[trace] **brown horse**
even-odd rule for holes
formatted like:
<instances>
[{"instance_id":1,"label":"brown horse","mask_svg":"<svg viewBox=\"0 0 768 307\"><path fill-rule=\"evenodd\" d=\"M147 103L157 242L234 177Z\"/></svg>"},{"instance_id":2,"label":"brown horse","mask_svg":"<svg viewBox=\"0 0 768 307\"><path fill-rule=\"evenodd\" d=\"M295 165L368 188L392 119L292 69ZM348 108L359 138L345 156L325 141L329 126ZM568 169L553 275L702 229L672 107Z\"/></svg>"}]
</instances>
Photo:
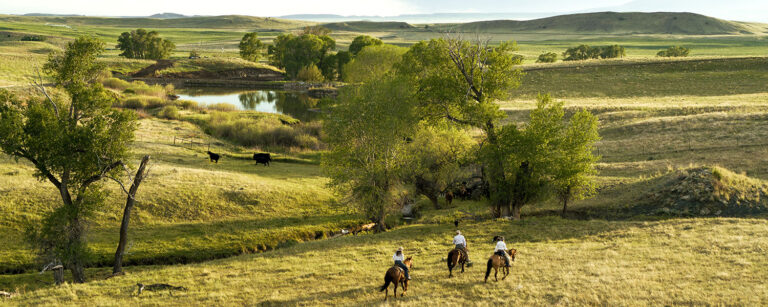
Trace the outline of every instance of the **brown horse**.
<instances>
[{"instance_id":1,"label":"brown horse","mask_svg":"<svg viewBox=\"0 0 768 307\"><path fill-rule=\"evenodd\" d=\"M395 265L393 265L385 274L385 283L380 289L380 291L385 291L385 301L387 300L388 292L388 287L391 282L394 283L394 297L397 297L397 288L399 283L401 284L403 291L401 297L405 295L408 287L408 281L405 276L403 269ZM403 263L410 269L412 268L413 261L412 257L408 257Z\"/></svg>"},{"instance_id":2,"label":"brown horse","mask_svg":"<svg viewBox=\"0 0 768 307\"><path fill-rule=\"evenodd\" d=\"M468 257L466 253L459 249L454 249L449 252L447 259L447 263L449 271L449 278L453 276L452 271L453 268L460 264L462 269L461 272L464 273L465 266Z\"/></svg>"},{"instance_id":3,"label":"brown horse","mask_svg":"<svg viewBox=\"0 0 768 307\"><path fill-rule=\"evenodd\" d=\"M490 273L491 269L494 269L494 275L495 281L498 281L497 275L500 267L503 274L502 281L509 275L509 268L505 266L505 259L501 256L494 253L488 261L486 274L485 275L485 281L486 283ZM515 259L516 249L511 249L506 251L510 257L510 266Z\"/></svg>"}]
</instances>

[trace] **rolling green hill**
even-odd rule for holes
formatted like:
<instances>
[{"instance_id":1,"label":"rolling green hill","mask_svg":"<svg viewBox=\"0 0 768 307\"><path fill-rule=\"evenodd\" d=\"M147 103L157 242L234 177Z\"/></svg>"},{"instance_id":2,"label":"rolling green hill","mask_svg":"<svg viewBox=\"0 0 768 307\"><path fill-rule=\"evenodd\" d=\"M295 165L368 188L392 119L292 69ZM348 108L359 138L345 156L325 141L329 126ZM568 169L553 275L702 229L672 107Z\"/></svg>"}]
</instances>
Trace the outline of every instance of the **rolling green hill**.
<instances>
[{"instance_id":1,"label":"rolling green hill","mask_svg":"<svg viewBox=\"0 0 768 307\"><path fill-rule=\"evenodd\" d=\"M336 31L348 31L365 32L388 31L410 29L415 27L405 22L383 22L361 21L351 21L349 22L339 22L323 24L324 27Z\"/></svg>"},{"instance_id":2,"label":"rolling green hill","mask_svg":"<svg viewBox=\"0 0 768 307\"><path fill-rule=\"evenodd\" d=\"M713 35L718 34L747 34L751 33L748 27L740 23L728 21L692 13L628 13L603 12L599 13L591 13L567 15L524 21L507 20L483 21L442 27L451 28L463 32L480 32L484 33L513 32L568 33L653 34Z\"/></svg>"},{"instance_id":3,"label":"rolling green hill","mask_svg":"<svg viewBox=\"0 0 768 307\"><path fill-rule=\"evenodd\" d=\"M313 22L286 20L268 17L260 17L236 15L176 18L171 19L163 18L124 18L75 16L71 17L51 16L22 16L0 15L0 22L55 24L65 26L96 26L138 28L196 28L219 29L291 29L313 24Z\"/></svg>"}]
</instances>

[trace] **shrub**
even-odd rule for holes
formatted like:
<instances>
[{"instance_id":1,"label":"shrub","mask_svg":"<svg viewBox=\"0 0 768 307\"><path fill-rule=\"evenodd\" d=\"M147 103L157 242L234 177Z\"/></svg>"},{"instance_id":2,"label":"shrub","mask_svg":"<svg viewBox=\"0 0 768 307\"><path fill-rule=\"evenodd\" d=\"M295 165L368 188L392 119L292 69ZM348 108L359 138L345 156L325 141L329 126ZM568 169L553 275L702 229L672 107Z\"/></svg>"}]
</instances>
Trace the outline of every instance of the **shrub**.
<instances>
[{"instance_id":1,"label":"shrub","mask_svg":"<svg viewBox=\"0 0 768 307\"><path fill-rule=\"evenodd\" d=\"M125 99L122 105L126 108L135 109L142 109L146 108L148 104L145 98L146 97L130 97L126 99Z\"/></svg>"},{"instance_id":2,"label":"shrub","mask_svg":"<svg viewBox=\"0 0 768 307\"><path fill-rule=\"evenodd\" d=\"M188 100L176 100L175 103L178 106L182 108L187 110L198 109L200 108L197 102L196 101Z\"/></svg>"},{"instance_id":3,"label":"shrub","mask_svg":"<svg viewBox=\"0 0 768 307\"><path fill-rule=\"evenodd\" d=\"M45 36L37 35L25 35L19 40L24 41L39 41L41 42L46 40L46 38Z\"/></svg>"},{"instance_id":4,"label":"shrub","mask_svg":"<svg viewBox=\"0 0 768 307\"><path fill-rule=\"evenodd\" d=\"M300 69L297 75L297 80L308 82L323 82L324 78L321 72L316 65L312 64L313 65L306 66Z\"/></svg>"},{"instance_id":5,"label":"shrub","mask_svg":"<svg viewBox=\"0 0 768 307\"><path fill-rule=\"evenodd\" d=\"M208 132L218 137L225 138L243 146L298 148L318 150L324 147L319 138L320 123L312 123L289 126L283 125L277 117L265 115L255 115L250 112L213 112L205 123Z\"/></svg>"},{"instance_id":6,"label":"shrub","mask_svg":"<svg viewBox=\"0 0 768 307\"><path fill-rule=\"evenodd\" d=\"M225 112L235 111L237 109L234 105L226 103L215 103L217 104L212 104L205 107L211 110Z\"/></svg>"},{"instance_id":7,"label":"shrub","mask_svg":"<svg viewBox=\"0 0 768 307\"><path fill-rule=\"evenodd\" d=\"M548 52L540 54L536 62L539 63L553 63L557 61L558 57L557 53L551 52Z\"/></svg>"},{"instance_id":8,"label":"shrub","mask_svg":"<svg viewBox=\"0 0 768 307\"><path fill-rule=\"evenodd\" d=\"M174 120L179 118L179 110L177 107L173 106L166 106L158 113L158 117L159 117L167 119L174 119Z\"/></svg>"},{"instance_id":9,"label":"shrub","mask_svg":"<svg viewBox=\"0 0 768 307\"><path fill-rule=\"evenodd\" d=\"M665 50L659 51L657 54L658 57L686 57L690 54L690 49L680 46L672 46Z\"/></svg>"},{"instance_id":10,"label":"shrub","mask_svg":"<svg viewBox=\"0 0 768 307\"><path fill-rule=\"evenodd\" d=\"M566 61L585 60L592 59L596 59L600 56L601 48L597 47L591 47L587 45L580 45L580 46L569 48L563 53L563 60Z\"/></svg>"},{"instance_id":11,"label":"shrub","mask_svg":"<svg viewBox=\"0 0 768 307\"><path fill-rule=\"evenodd\" d=\"M600 55L600 57L604 59L609 58L622 58L626 56L626 54L625 47L618 45L614 45L610 46L602 47Z\"/></svg>"},{"instance_id":12,"label":"shrub","mask_svg":"<svg viewBox=\"0 0 768 307\"><path fill-rule=\"evenodd\" d=\"M122 91L130 87L131 83L124 80L112 77L102 81L102 83L105 87L117 90L121 90Z\"/></svg>"}]
</instances>

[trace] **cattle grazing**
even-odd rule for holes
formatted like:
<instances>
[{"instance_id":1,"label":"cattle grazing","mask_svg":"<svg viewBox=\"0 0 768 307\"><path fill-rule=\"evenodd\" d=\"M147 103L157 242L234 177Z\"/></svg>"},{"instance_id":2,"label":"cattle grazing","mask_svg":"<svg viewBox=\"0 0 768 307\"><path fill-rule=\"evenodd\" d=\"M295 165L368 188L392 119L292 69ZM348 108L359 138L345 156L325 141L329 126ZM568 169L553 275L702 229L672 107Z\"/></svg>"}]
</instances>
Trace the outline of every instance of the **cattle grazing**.
<instances>
[{"instance_id":1,"label":"cattle grazing","mask_svg":"<svg viewBox=\"0 0 768 307\"><path fill-rule=\"evenodd\" d=\"M266 166L269 166L269 164L272 160L271 155L268 153L254 153L253 156L253 160L255 160L257 164L262 164Z\"/></svg>"},{"instance_id":2,"label":"cattle grazing","mask_svg":"<svg viewBox=\"0 0 768 307\"><path fill-rule=\"evenodd\" d=\"M218 163L218 161L220 157L220 155L212 152L211 151L207 151L207 153L209 156L210 162L213 162Z\"/></svg>"}]
</instances>

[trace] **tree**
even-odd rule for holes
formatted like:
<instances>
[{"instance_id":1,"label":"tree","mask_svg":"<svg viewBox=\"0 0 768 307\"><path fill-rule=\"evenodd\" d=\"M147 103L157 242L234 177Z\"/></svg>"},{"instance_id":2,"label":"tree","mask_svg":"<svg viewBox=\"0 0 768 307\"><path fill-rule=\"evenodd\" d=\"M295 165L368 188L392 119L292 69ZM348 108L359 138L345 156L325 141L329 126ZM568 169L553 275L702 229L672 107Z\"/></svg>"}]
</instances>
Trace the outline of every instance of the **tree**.
<instances>
[{"instance_id":1,"label":"tree","mask_svg":"<svg viewBox=\"0 0 768 307\"><path fill-rule=\"evenodd\" d=\"M557 61L558 57L557 53L551 52L547 52L539 55L538 59L537 59L536 63L553 63Z\"/></svg>"},{"instance_id":2,"label":"tree","mask_svg":"<svg viewBox=\"0 0 768 307\"><path fill-rule=\"evenodd\" d=\"M597 47L591 47L587 45L580 45L580 46L569 48L563 53L563 61L569 61L582 60L595 59L599 58L601 52L601 48Z\"/></svg>"},{"instance_id":3,"label":"tree","mask_svg":"<svg viewBox=\"0 0 768 307\"><path fill-rule=\"evenodd\" d=\"M404 181L414 185L416 192L428 198L436 209L440 208L438 200L439 195L447 192L462 180L469 176L469 171L463 166L469 161L474 159L472 150L475 144L470 135L464 130L448 124L436 126L424 126L416 132L412 142L406 146L410 158L405 169Z\"/></svg>"},{"instance_id":4,"label":"tree","mask_svg":"<svg viewBox=\"0 0 768 307\"><path fill-rule=\"evenodd\" d=\"M382 41L380 39L365 35L361 35L354 38L349 47L349 51L353 57L357 55L364 47L369 46L375 46L382 45Z\"/></svg>"},{"instance_id":5,"label":"tree","mask_svg":"<svg viewBox=\"0 0 768 307\"><path fill-rule=\"evenodd\" d=\"M150 160L150 156L146 154L143 158L133 180L131 182L130 189L126 190L124 185L120 184L127 196L126 204L124 210L120 231L120 235L117 249L116 249L113 267L113 275L118 274L122 272L122 261L127 243L128 230L131 212L136 200L136 196L139 187L143 180L148 176L149 172L147 168Z\"/></svg>"},{"instance_id":6,"label":"tree","mask_svg":"<svg viewBox=\"0 0 768 307\"><path fill-rule=\"evenodd\" d=\"M566 214L568 202L573 199L582 199L595 193L594 175L596 174L595 165L599 157L594 154L595 143L600 139L598 132L598 121L596 117L583 109L577 113L571 118L567 127L564 132L561 149L555 161L555 166L552 181L557 196L563 205L562 215Z\"/></svg>"},{"instance_id":7,"label":"tree","mask_svg":"<svg viewBox=\"0 0 768 307\"><path fill-rule=\"evenodd\" d=\"M507 175L503 170L502 165L506 159L499 136L499 121L506 116L500 109L496 101L509 97L511 90L519 86L523 73L516 66L521 63L521 58L511 53L516 49L515 43L503 43L498 46L491 46L487 42L471 42L456 38L446 38L417 43L410 48L396 68L398 74L407 80L406 84L413 86L419 114L429 121L447 120L457 124L479 128L484 134L483 145L487 154L481 156L486 182L488 182L493 205L499 215L508 216L512 200L504 189L509 188Z\"/></svg>"},{"instance_id":8,"label":"tree","mask_svg":"<svg viewBox=\"0 0 768 307\"><path fill-rule=\"evenodd\" d=\"M410 87L401 80L389 77L383 77L359 86L345 87L340 94L338 105L333 108L325 123L329 152L322 157L322 169L330 179L329 185L342 195L347 203L364 214L369 219L377 224L377 231L386 230L385 219L386 215L396 204L396 188L400 183L404 164L407 160L405 148L406 137L411 135L418 119L413 107L413 94Z\"/></svg>"},{"instance_id":9,"label":"tree","mask_svg":"<svg viewBox=\"0 0 768 307\"><path fill-rule=\"evenodd\" d=\"M658 57L686 57L690 54L690 49L680 46L672 46L665 50L659 51L657 54Z\"/></svg>"},{"instance_id":10,"label":"tree","mask_svg":"<svg viewBox=\"0 0 768 307\"><path fill-rule=\"evenodd\" d=\"M301 81L310 82L323 82L324 78L320 70L314 64L307 66L303 67L298 73L296 79Z\"/></svg>"},{"instance_id":11,"label":"tree","mask_svg":"<svg viewBox=\"0 0 768 307\"><path fill-rule=\"evenodd\" d=\"M264 44L257 38L257 34L255 31L250 33L246 33L242 38L239 44L240 55L243 59L254 62L259 60L262 52L264 48Z\"/></svg>"},{"instance_id":12,"label":"tree","mask_svg":"<svg viewBox=\"0 0 768 307\"><path fill-rule=\"evenodd\" d=\"M626 56L626 52L624 47L619 45L612 45L610 46L602 47L601 49L600 56L602 59L613 58L622 58Z\"/></svg>"},{"instance_id":13,"label":"tree","mask_svg":"<svg viewBox=\"0 0 768 307\"><path fill-rule=\"evenodd\" d=\"M319 36L312 34L303 34L299 36L295 36L290 34L284 34L279 36L275 39L273 44L269 49L270 59L274 65L285 69L287 74L290 78L295 79L297 74L300 69L311 64L320 67L325 67L324 62L329 55L330 51L335 48L335 41L328 35Z\"/></svg>"},{"instance_id":14,"label":"tree","mask_svg":"<svg viewBox=\"0 0 768 307\"><path fill-rule=\"evenodd\" d=\"M154 31L147 31L144 29L139 29L129 32L123 32L118 39L117 48L123 51L120 55L127 58L140 59L167 59L175 48L175 44L170 41L161 38L158 32Z\"/></svg>"},{"instance_id":15,"label":"tree","mask_svg":"<svg viewBox=\"0 0 768 307\"><path fill-rule=\"evenodd\" d=\"M103 201L104 195L98 182L118 170L127 154L127 145L132 141L136 125L134 112L111 109L113 100L100 83L94 82L103 66L96 60L103 51L104 43L95 38L83 36L69 43L63 53L51 55L43 68L68 95L68 99L53 99L41 84L37 84L45 98L34 98L24 101L5 91L0 92L0 149L5 153L18 159L28 160L36 169L35 176L41 180L46 180L55 186L61 199L61 206L56 208L44 220L41 226L33 235L49 260L63 262L71 271L75 282L84 282L84 265L88 251L84 238L88 218Z\"/></svg>"},{"instance_id":16,"label":"tree","mask_svg":"<svg viewBox=\"0 0 768 307\"><path fill-rule=\"evenodd\" d=\"M335 54L335 57L337 77L338 80L344 80L344 78L343 67L351 61L351 54L347 51L340 51Z\"/></svg>"},{"instance_id":17,"label":"tree","mask_svg":"<svg viewBox=\"0 0 768 307\"><path fill-rule=\"evenodd\" d=\"M392 45L381 45L377 46L371 46L364 49L346 65L343 68L346 82L365 82L369 80L377 78L391 71L396 63L400 61L407 49Z\"/></svg>"},{"instance_id":18,"label":"tree","mask_svg":"<svg viewBox=\"0 0 768 307\"><path fill-rule=\"evenodd\" d=\"M300 34L300 35L313 34L311 35L322 36L327 36L332 32L331 30L320 25L316 25L318 26L307 26L303 28Z\"/></svg>"}]
</instances>

